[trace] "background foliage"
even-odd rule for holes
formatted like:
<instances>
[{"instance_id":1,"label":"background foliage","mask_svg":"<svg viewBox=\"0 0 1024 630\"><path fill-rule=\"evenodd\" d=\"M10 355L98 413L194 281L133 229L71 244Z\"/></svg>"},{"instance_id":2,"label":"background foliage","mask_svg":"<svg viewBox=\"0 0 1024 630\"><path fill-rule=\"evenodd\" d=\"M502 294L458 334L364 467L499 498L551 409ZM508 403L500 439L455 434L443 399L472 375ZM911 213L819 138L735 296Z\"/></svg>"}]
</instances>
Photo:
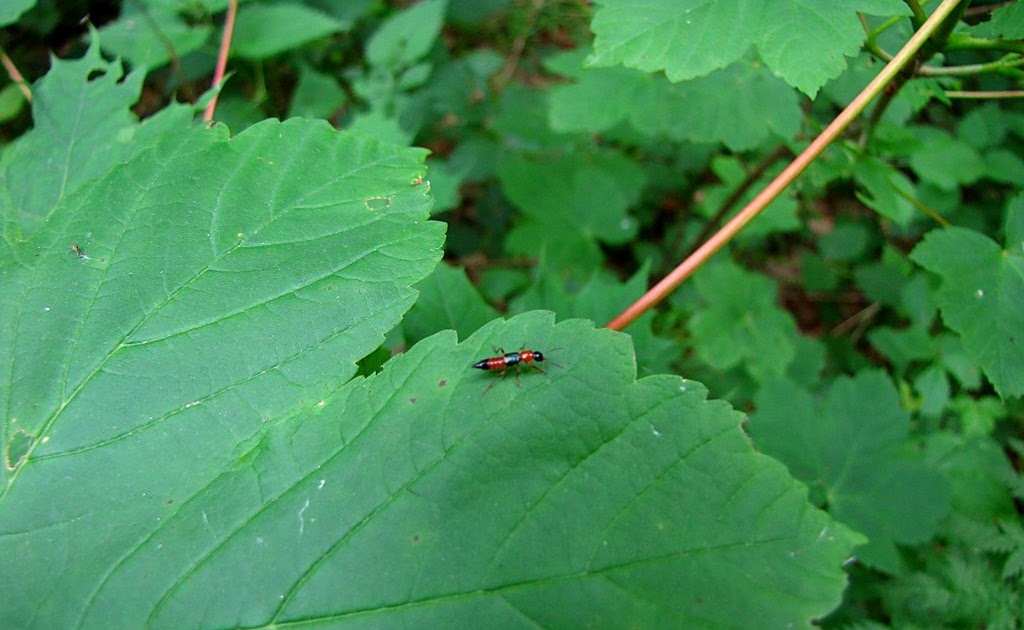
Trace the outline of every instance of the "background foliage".
<instances>
[{"instance_id":1,"label":"background foliage","mask_svg":"<svg viewBox=\"0 0 1024 630\"><path fill-rule=\"evenodd\" d=\"M0 616L4 627L416 626L641 627L1018 628L1024 615L1024 529L1021 524L1024 393L1024 73L1024 2L964 3L917 61L802 177L689 282L622 333L599 329L702 242L785 166L863 88L938 3L907 1L598 0L242 1L213 128L201 124L228 0L128 0L120 2L0 2L0 44L10 70L0 82L0 447ZM494 375L468 369L479 358L522 348L544 351L542 369ZM10 67L26 75L33 98L27 100Z\"/></svg>"}]
</instances>

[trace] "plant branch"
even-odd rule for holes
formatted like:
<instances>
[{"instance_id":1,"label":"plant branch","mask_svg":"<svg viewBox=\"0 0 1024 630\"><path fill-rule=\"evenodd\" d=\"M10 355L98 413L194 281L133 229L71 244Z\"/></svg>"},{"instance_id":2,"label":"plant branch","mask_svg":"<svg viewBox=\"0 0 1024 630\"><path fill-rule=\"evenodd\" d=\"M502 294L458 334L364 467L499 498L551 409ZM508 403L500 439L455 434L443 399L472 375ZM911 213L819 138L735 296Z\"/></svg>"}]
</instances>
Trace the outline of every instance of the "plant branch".
<instances>
[{"instance_id":1,"label":"plant branch","mask_svg":"<svg viewBox=\"0 0 1024 630\"><path fill-rule=\"evenodd\" d=\"M606 325L610 329L621 330L659 303L729 241L791 184L846 128L867 106L904 68L924 45L942 26L947 18L958 8L963 0L943 0L924 24L860 94L833 120L825 130L766 187L719 231L637 301Z\"/></svg>"},{"instance_id":2,"label":"plant branch","mask_svg":"<svg viewBox=\"0 0 1024 630\"><path fill-rule=\"evenodd\" d=\"M140 0L131 0L142 16L147 25L167 52L172 70L183 86L186 93L185 95L188 100L192 100L195 92L187 76L183 70L180 59L173 43L164 33L160 26L153 17L147 5Z\"/></svg>"},{"instance_id":3,"label":"plant branch","mask_svg":"<svg viewBox=\"0 0 1024 630\"><path fill-rule=\"evenodd\" d=\"M927 14L917 0L904 0L912 12L911 20L915 28L918 29L924 24L927 18Z\"/></svg>"},{"instance_id":4,"label":"plant branch","mask_svg":"<svg viewBox=\"0 0 1024 630\"><path fill-rule=\"evenodd\" d=\"M238 4L238 0L229 0L222 38L215 71L212 82L212 87L217 90L214 94L203 115L203 121L208 122L212 121L219 94L220 85L224 77L233 33Z\"/></svg>"},{"instance_id":5,"label":"plant branch","mask_svg":"<svg viewBox=\"0 0 1024 630\"><path fill-rule=\"evenodd\" d=\"M917 74L923 76L956 76L973 75L992 72L999 72L1006 69L1024 65L1024 58L1017 55L1007 55L998 60L981 64L973 64L958 66L940 67L923 66L917 70Z\"/></svg>"},{"instance_id":6,"label":"plant branch","mask_svg":"<svg viewBox=\"0 0 1024 630\"><path fill-rule=\"evenodd\" d=\"M946 91L945 95L950 98L969 99L994 99L1017 98L1024 98L1024 90L1010 90L1008 91Z\"/></svg>"},{"instance_id":7,"label":"plant branch","mask_svg":"<svg viewBox=\"0 0 1024 630\"><path fill-rule=\"evenodd\" d=\"M1010 40L994 38L984 38L971 36L958 33L954 33L949 36L948 42L945 47L949 50L995 50L1015 53L1024 54L1024 41L1020 40Z\"/></svg>"},{"instance_id":8,"label":"plant branch","mask_svg":"<svg viewBox=\"0 0 1024 630\"><path fill-rule=\"evenodd\" d=\"M2 48L0 48L0 61L7 71L12 80L18 87L27 101L31 103L32 99L32 94L27 82L14 63Z\"/></svg>"}]
</instances>

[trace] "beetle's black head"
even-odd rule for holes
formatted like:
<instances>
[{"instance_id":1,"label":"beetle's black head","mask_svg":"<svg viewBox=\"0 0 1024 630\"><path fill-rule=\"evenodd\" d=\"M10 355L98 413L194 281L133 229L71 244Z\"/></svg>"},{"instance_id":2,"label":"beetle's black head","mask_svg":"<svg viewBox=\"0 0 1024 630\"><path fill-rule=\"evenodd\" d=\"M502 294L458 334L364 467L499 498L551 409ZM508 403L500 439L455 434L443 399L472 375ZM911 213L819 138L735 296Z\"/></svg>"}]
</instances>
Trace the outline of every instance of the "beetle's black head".
<instances>
[{"instance_id":1,"label":"beetle's black head","mask_svg":"<svg viewBox=\"0 0 1024 630\"><path fill-rule=\"evenodd\" d=\"M542 362L545 360L544 356L541 352L537 351L532 351L533 360L538 362Z\"/></svg>"}]
</instances>

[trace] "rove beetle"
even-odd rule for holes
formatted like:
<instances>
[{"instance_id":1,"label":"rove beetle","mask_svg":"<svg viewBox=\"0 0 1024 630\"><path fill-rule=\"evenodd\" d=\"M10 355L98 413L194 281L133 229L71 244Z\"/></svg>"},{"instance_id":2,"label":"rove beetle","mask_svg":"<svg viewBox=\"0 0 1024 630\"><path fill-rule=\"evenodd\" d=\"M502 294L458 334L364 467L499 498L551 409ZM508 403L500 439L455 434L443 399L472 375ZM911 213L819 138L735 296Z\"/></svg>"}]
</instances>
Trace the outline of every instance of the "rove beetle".
<instances>
[{"instance_id":1,"label":"rove beetle","mask_svg":"<svg viewBox=\"0 0 1024 630\"><path fill-rule=\"evenodd\" d=\"M473 364L472 368L488 371L500 371L503 378L508 369L514 366L516 370L516 385L520 386L518 379L523 365L530 367L544 373L545 371L536 364L546 361L544 354L540 351L523 349L517 352L507 352L500 348L493 349L501 355L480 360ZM484 390L484 396L497 382L497 378Z\"/></svg>"}]
</instances>

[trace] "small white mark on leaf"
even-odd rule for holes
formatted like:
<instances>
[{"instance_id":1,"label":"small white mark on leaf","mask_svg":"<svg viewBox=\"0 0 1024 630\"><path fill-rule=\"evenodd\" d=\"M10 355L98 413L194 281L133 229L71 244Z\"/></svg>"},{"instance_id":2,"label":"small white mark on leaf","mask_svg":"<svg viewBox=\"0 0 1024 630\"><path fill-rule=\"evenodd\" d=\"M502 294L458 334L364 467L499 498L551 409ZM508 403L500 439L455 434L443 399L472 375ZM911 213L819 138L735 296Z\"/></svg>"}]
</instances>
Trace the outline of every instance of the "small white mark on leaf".
<instances>
[{"instance_id":1,"label":"small white mark on leaf","mask_svg":"<svg viewBox=\"0 0 1024 630\"><path fill-rule=\"evenodd\" d=\"M191 401L185 405L185 409L190 408L199 404L200 404L200 401Z\"/></svg>"},{"instance_id":2,"label":"small white mark on leaf","mask_svg":"<svg viewBox=\"0 0 1024 630\"><path fill-rule=\"evenodd\" d=\"M318 490L319 490L323 488L326 482L326 480L325 479L321 479L320 481L319 479Z\"/></svg>"},{"instance_id":3,"label":"small white mark on leaf","mask_svg":"<svg viewBox=\"0 0 1024 630\"><path fill-rule=\"evenodd\" d=\"M300 523L299 535L303 534L305 522L304 517L304 513L308 508L310 504L310 500L307 498L302 508L298 511L298 516Z\"/></svg>"},{"instance_id":4,"label":"small white mark on leaf","mask_svg":"<svg viewBox=\"0 0 1024 630\"><path fill-rule=\"evenodd\" d=\"M50 307L46 306L47 307L43 307L44 312L48 312L52 309Z\"/></svg>"},{"instance_id":5,"label":"small white mark on leaf","mask_svg":"<svg viewBox=\"0 0 1024 630\"><path fill-rule=\"evenodd\" d=\"M652 424L651 427L652 435L656 437L661 437L661 432L656 429Z\"/></svg>"},{"instance_id":6,"label":"small white mark on leaf","mask_svg":"<svg viewBox=\"0 0 1024 630\"><path fill-rule=\"evenodd\" d=\"M201 513L202 520L206 528L215 539L216 535L211 526L209 522L206 510Z\"/></svg>"},{"instance_id":7,"label":"small white mark on leaf","mask_svg":"<svg viewBox=\"0 0 1024 630\"><path fill-rule=\"evenodd\" d=\"M984 292L982 289L978 289L976 292L976 296L980 299L984 297Z\"/></svg>"}]
</instances>

